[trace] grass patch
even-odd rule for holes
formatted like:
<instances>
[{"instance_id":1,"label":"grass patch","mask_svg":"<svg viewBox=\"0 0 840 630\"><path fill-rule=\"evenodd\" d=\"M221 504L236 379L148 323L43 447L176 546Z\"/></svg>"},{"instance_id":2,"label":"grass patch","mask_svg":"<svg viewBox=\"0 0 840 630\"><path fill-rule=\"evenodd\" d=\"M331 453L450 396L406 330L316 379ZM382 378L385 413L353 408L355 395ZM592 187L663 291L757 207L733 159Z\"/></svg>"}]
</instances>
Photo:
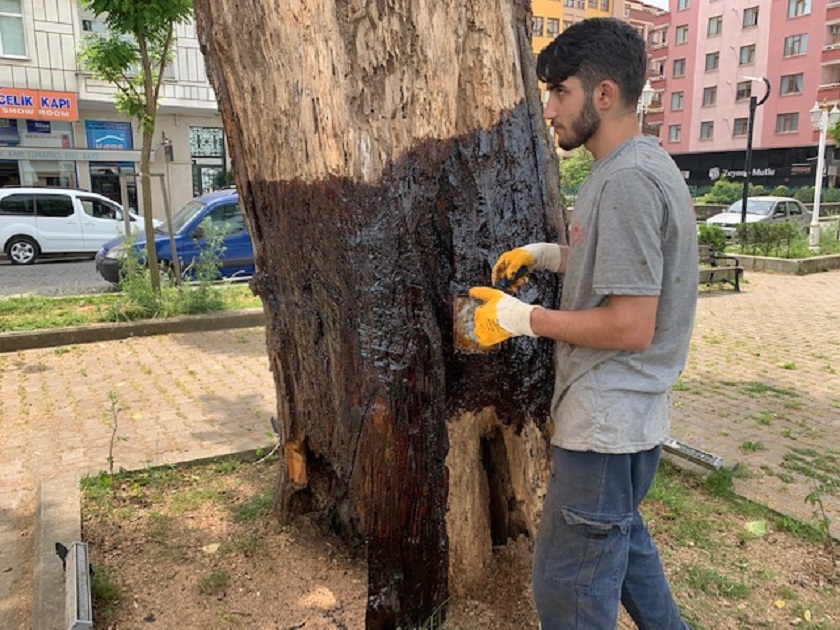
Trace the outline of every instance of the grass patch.
<instances>
[{"instance_id":1,"label":"grass patch","mask_svg":"<svg viewBox=\"0 0 840 630\"><path fill-rule=\"evenodd\" d=\"M216 571L204 577L199 581L198 588L199 593L203 595L216 595L228 588L231 582L231 576L225 571Z\"/></svg>"},{"instance_id":2,"label":"grass patch","mask_svg":"<svg viewBox=\"0 0 840 630\"><path fill-rule=\"evenodd\" d=\"M123 593L121 588L111 576L109 571L105 568L101 566L94 567L91 579L91 591L92 603L95 609L102 612L106 616L110 614L121 604L123 597Z\"/></svg>"},{"instance_id":3,"label":"grass patch","mask_svg":"<svg viewBox=\"0 0 840 630\"><path fill-rule=\"evenodd\" d=\"M722 574L714 569L695 565L688 568L687 583L694 589L702 593L715 597L719 597L730 600L742 600L748 597L751 589L739 578L733 578Z\"/></svg>"},{"instance_id":4,"label":"grass patch","mask_svg":"<svg viewBox=\"0 0 840 630\"><path fill-rule=\"evenodd\" d=\"M9 297L0 299L0 332L26 331L88 325L137 319L137 313L126 304L124 294L112 293L85 296L49 298L32 296ZM247 284L221 284L212 288L218 291L221 298L217 310L236 310L261 307L261 300L252 294ZM159 316L184 315L200 311L173 307L162 310ZM171 288L166 291L167 296L172 292L177 293L177 289Z\"/></svg>"}]
</instances>

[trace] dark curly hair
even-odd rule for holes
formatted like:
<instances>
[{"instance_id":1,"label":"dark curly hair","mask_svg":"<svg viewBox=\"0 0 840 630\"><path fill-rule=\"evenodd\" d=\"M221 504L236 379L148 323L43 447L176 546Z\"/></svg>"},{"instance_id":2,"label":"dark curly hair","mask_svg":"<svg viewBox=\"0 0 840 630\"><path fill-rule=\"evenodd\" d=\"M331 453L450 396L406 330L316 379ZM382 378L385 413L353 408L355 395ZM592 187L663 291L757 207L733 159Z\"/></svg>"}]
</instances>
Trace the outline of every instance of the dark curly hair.
<instances>
[{"instance_id":1,"label":"dark curly hair","mask_svg":"<svg viewBox=\"0 0 840 630\"><path fill-rule=\"evenodd\" d=\"M568 28L540 52L537 59L537 75L550 89L555 88L571 76L577 77L586 89L590 91L603 80L613 80L620 88L622 101L627 108L635 108L644 85L647 63L647 56L643 39L633 27L622 21L611 18L592 18L576 23Z\"/></svg>"}]
</instances>

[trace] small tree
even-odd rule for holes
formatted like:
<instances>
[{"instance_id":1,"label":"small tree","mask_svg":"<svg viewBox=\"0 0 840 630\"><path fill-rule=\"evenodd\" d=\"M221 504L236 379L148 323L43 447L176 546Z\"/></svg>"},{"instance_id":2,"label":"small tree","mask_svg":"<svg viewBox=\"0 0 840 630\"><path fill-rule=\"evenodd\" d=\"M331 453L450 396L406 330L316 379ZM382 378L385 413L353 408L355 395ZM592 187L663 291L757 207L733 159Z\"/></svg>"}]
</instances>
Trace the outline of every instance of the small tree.
<instances>
[{"instance_id":1,"label":"small tree","mask_svg":"<svg viewBox=\"0 0 840 630\"><path fill-rule=\"evenodd\" d=\"M171 59L175 40L174 25L187 21L192 16L192 0L82 0L82 5L104 19L109 34L87 36L83 42L79 54L83 66L92 72L95 78L114 84L117 89L115 104L118 111L137 119L142 135L140 173L148 262L151 273L151 280L155 293L161 290L151 211L151 181L149 173L157 110L164 68Z\"/></svg>"},{"instance_id":2,"label":"small tree","mask_svg":"<svg viewBox=\"0 0 840 630\"><path fill-rule=\"evenodd\" d=\"M730 204L742 197L743 189L743 185L735 182L728 181L724 176L715 181L710 191L697 200L699 203L718 204Z\"/></svg>"}]
</instances>

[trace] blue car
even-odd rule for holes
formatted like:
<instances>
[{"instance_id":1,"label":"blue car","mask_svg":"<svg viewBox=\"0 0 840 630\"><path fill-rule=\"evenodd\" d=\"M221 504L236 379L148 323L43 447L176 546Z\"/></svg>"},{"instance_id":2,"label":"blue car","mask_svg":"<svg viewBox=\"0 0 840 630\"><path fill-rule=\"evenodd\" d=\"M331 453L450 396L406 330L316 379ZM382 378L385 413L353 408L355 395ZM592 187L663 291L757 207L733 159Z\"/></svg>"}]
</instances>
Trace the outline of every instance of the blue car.
<instances>
[{"instance_id":1,"label":"blue car","mask_svg":"<svg viewBox=\"0 0 840 630\"><path fill-rule=\"evenodd\" d=\"M242 279L250 278L255 272L253 247L239 203L238 193L232 188L201 195L186 204L172 218L172 229L176 249L182 272L187 280L190 276L190 266L207 245L203 232L203 222L208 219L212 227L223 227L225 234L223 241L224 250L220 257L221 265L220 273L223 278ZM124 255L124 237L118 237L104 244L95 257L97 270L104 279L117 284L120 279L120 269ZM173 254L169 239L169 226L165 223L155 229L155 246L162 269L172 269ZM138 252L145 247L145 235L141 232L133 245Z\"/></svg>"}]
</instances>

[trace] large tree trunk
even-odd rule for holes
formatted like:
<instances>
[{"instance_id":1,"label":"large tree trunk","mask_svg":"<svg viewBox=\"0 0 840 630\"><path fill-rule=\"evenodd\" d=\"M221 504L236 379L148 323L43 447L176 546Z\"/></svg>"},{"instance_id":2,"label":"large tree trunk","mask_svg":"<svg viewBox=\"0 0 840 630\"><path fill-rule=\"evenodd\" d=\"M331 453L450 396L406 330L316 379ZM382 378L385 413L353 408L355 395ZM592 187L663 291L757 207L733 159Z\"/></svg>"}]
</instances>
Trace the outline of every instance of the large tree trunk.
<instances>
[{"instance_id":1,"label":"large tree trunk","mask_svg":"<svg viewBox=\"0 0 840 630\"><path fill-rule=\"evenodd\" d=\"M447 598L450 588L465 589L479 577L495 543L520 533L533 534L547 474L546 417L553 384L550 343L528 339L510 341L498 352L460 355L453 347L453 298L472 285L488 283L494 258L516 244L557 238L559 223L557 173L541 117L529 38L528 0L195 0L199 37L224 120L238 185L254 243L259 272L251 285L263 300L267 318L267 346L275 379L285 460L279 485L278 505L282 519L304 512L317 512L350 539L364 540L368 551L368 628L416 627ZM557 281L549 279L523 292L528 301L555 302Z\"/></svg>"}]
</instances>

